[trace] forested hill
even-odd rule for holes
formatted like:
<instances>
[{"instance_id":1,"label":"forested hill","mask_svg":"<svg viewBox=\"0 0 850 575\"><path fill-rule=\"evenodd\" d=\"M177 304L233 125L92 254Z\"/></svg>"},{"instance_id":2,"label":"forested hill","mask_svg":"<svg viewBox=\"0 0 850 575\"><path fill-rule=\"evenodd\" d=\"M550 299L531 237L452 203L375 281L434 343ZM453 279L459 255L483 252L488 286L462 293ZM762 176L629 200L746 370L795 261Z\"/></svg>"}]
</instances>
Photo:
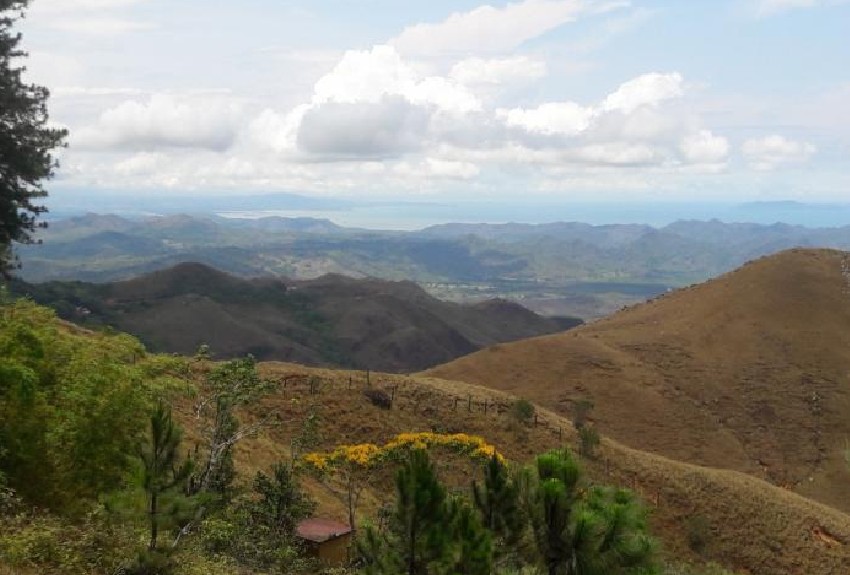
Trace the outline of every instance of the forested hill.
<instances>
[{"instance_id":1,"label":"forested hill","mask_svg":"<svg viewBox=\"0 0 850 575\"><path fill-rule=\"evenodd\" d=\"M136 335L154 350L192 354L203 344L209 344L219 357L234 357L250 353L259 359L292 361L312 365L329 365L398 372L424 369L493 344L565 330L582 322L573 318L544 318L514 303L496 299L468 305L439 301L411 282L395 282L330 275L308 281L285 281L271 278L241 279L198 263L185 263L163 270L116 283L51 282L44 284L14 283L14 292L55 308L62 317L86 325L107 325Z\"/></svg>"}]
</instances>

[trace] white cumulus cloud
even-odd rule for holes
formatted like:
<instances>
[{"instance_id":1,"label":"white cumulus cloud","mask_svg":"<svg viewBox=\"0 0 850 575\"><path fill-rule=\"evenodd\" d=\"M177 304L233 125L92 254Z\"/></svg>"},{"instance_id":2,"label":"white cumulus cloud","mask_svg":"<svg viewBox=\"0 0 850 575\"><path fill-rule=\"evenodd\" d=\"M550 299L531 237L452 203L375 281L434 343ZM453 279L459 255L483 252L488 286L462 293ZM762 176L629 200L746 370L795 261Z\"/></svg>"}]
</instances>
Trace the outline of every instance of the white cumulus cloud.
<instances>
[{"instance_id":1,"label":"white cumulus cloud","mask_svg":"<svg viewBox=\"0 0 850 575\"><path fill-rule=\"evenodd\" d=\"M546 135L562 134L571 136L576 135L586 130L589 126L594 114L594 110L572 102L561 102L557 103L546 103L531 109L516 108L508 110L502 109L497 111L497 115L510 127L520 127L530 132Z\"/></svg>"},{"instance_id":2,"label":"white cumulus cloud","mask_svg":"<svg viewBox=\"0 0 850 575\"><path fill-rule=\"evenodd\" d=\"M484 105L468 88L447 77L423 75L403 60L392 46L378 45L369 50L353 50L346 52L334 68L316 82L310 102L297 107L285 115L267 109L251 125L249 130L252 141L261 143L277 152L301 152L335 161L341 158L362 158L392 157L420 149L428 136L428 129L432 119L446 115L454 117L481 111Z\"/></svg>"},{"instance_id":3,"label":"white cumulus cloud","mask_svg":"<svg viewBox=\"0 0 850 575\"><path fill-rule=\"evenodd\" d=\"M165 147L177 147L222 150L229 148L234 141L241 118L241 109L237 104L220 98L205 98L201 96L189 98L156 93L146 101L128 100L103 112L96 124L76 131L72 136L72 145L84 148L109 148L149 150Z\"/></svg>"},{"instance_id":4,"label":"white cumulus cloud","mask_svg":"<svg viewBox=\"0 0 850 575\"><path fill-rule=\"evenodd\" d=\"M308 153L325 156L329 158L391 157L418 150L422 145L427 130L429 114L425 108L417 106L400 96L385 96L381 101L344 103L328 102L317 106L304 113L297 135L298 148Z\"/></svg>"},{"instance_id":5,"label":"white cumulus cloud","mask_svg":"<svg viewBox=\"0 0 850 575\"><path fill-rule=\"evenodd\" d=\"M683 79L680 73L650 73L639 76L622 84L599 103L585 106L571 101L545 103L533 108L498 109L496 114L507 126L523 129L532 134L574 136L583 134L594 140L650 140L663 138L682 130L681 121L656 109L665 101L684 95Z\"/></svg>"},{"instance_id":6,"label":"white cumulus cloud","mask_svg":"<svg viewBox=\"0 0 850 575\"><path fill-rule=\"evenodd\" d=\"M606 97L601 106L602 110L609 111L618 111L629 113L642 106L656 106L664 101L682 96L685 92L683 76L677 72L672 73L651 73L645 74L621 84L616 91Z\"/></svg>"},{"instance_id":7,"label":"white cumulus cloud","mask_svg":"<svg viewBox=\"0 0 850 575\"><path fill-rule=\"evenodd\" d=\"M512 84L540 79L546 75L547 69L545 62L524 56L517 56L506 58L494 58L488 59L477 57L466 58L454 64L449 74L450 79L467 86Z\"/></svg>"},{"instance_id":8,"label":"white cumulus cloud","mask_svg":"<svg viewBox=\"0 0 850 575\"><path fill-rule=\"evenodd\" d=\"M696 164L710 164L722 162L727 158L729 151L729 145L728 140L724 137L715 135L709 130L700 130L698 132L684 136L681 141L680 146L680 150L683 156L688 162Z\"/></svg>"},{"instance_id":9,"label":"white cumulus cloud","mask_svg":"<svg viewBox=\"0 0 850 575\"><path fill-rule=\"evenodd\" d=\"M432 105L447 111L464 112L481 109L481 102L467 88L444 77L434 76L423 77L400 57L395 49L388 45L376 45L370 50L351 50L346 52L334 69L319 80L314 87L313 103L338 102L346 103L363 102L377 103L389 94L401 96L412 103Z\"/></svg>"},{"instance_id":10,"label":"white cumulus cloud","mask_svg":"<svg viewBox=\"0 0 850 575\"><path fill-rule=\"evenodd\" d=\"M746 140L742 147L742 153L752 168L761 171L767 171L772 170L784 164L789 164L806 162L816 151L815 146L809 143L791 140L780 135L769 135L764 137Z\"/></svg>"}]
</instances>

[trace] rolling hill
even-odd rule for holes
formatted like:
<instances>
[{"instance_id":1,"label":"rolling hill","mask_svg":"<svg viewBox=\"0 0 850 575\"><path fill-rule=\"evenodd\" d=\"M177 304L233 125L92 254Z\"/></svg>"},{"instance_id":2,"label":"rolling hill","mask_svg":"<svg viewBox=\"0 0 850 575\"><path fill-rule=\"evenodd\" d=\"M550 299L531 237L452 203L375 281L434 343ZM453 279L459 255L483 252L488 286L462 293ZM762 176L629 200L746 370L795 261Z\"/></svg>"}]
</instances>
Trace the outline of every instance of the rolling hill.
<instances>
[{"instance_id":1,"label":"rolling hill","mask_svg":"<svg viewBox=\"0 0 850 575\"><path fill-rule=\"evenodd\" d=\"M565 318L544 318L514 303L496 299L467 305L444 302L429 295L413 282L395 282L330 275L307 281L285 281L271 278L241 279L197 263L184 263L164 270L116 283L53 282L44 284L15 284L15 293L31 295L37 302L53 306L66 319L89 325L108 325L139 337L154 350L193 354L201 344L208 344L216 357L233 357L250 353L261 360L276 359L315 365L332 365L389 371L411 371L432 366L496 343L559 331L580 324L580 320Z\"/></svg>"},{"instance_id":2,"label":"rolling hill","mask_svg":"<svg viewBox=\"0 0 850 575\"><path fill-rule=\"evenodd\" d=\"M593 402L592 419L601 433L629 446L687 462L743 472L846 511L850 509L850 476L844 458L850 423L850 254L841 251L797 249L762 258L716 279L660 297L569 332L495 346L427 371L427 375L476 383L525 397L564 415L572 413L577 402L585 398Z\"/></svg>"},{"instance_id":3,"label":"rolling hill","mask_svg":"<svg viewBox=\"0 0 850 575\"><path fill-rule=\"evenodd\" d=\"M741 572L760 575L835 575L850 572L850 515L754 477L734 471L699 466L636 450L606 437L595 459L581 461L591 481L625 486L637 490L650 509L652 530L662 539L664 556L673 561L715 561ZM440 430L481 435L514 462L525 463L537 453L566 445L576 448L577 440L571 421L549 410L537 408L537 424L519 429L506 411L491 409L484 413L482 403L508 405L516 398L485 387L431 377L372 374L371 387L395 391L393 408L386 410L372 405L363 393L366 378L363 372L310 368L286 363L266 363L260 367L266 376L291 383L270 395L243 417L250 422L271 411L280 415L281 423L240 444L236 454L237 467L244 479L290 454L289 447L307 413L314 413L320 422L321 442L317 450L328 450L341 443L384 443L398 433ZM374 517L393 489L392 466L373 476L361 500L359 518ZM440 475L452 487L465 490L480 471L468 462L440 451ZM319 503L318 515L346 519L346 507L318 483L307 482L311 492ZM691 550L688 539L694 516L707 522L707 545L700 555ZM191 437L195 420L190 401L178 411ZM309 394L307 380L319 381L316 394ZM470 411L466 399L472 398Z\"/></svg>"},{"instance_id":4,"label":"rolling hill","mask_svg":"<svg viewBox=\"0 0 850 575\"><path fill-rule=\"evenodd\" d=\"M315 442L310 449L326 451L338 445L367 442L381 444L399 433L421 431L480 434L515 463L527 463L535 454L557 447L575 448L578 440L571 421L548 409L536 408L536 416L525 425L511 415L512 395L482 386L419 375L411 376L314 368L288 363L268 362L259 367L272 384L267 393L237 415L246 428L261 420L270 424L237 444L234 456L238 483L249 484L255 472L289 457L310 420ZM663 557L674 563L715 561L750 575L840 575L850 571L850 515L740 472L694 465L629 448L610 438L604 438L594 458L581 458L590 482L626 486L636 491L649 508L651 529L661 540ZM85 518L83 525L39 511L21 522L32 540L33 529L43 529L36 549L65 549L74 554L111 545L112 531L91 531L102 525ZM197 360L163 362L195 381L172 382L168 396L185 431L185 446L196 444L207 430L194 409L204 396L203 381L213 364ZM96 356L111 344L113 338L53 318L48 312L35 310L29 319L45 332L65 332L71 348ZM370 475L359 504L359 519L375 521L393 489L394 463L386 461ZM470 481L481 477L481 466L448 450L437 450L432 454L442 480L453 489L468 490ZM22 556L0 551L0 573L68 573L57 569L57 553ZM347 511L344 500L306 473L302 478L318 505L318 516L344 518ZM388 409L374 405L364 392L385 389L393 399ZM121 353L118 357L129 365L147 354L129 341L134 354ZM703 544L697 551L690 540L696 518L704 527L698 531ZM164 295L172 291L167 275L150 290ZM180 559L196 558L199 549L187 542ZM67 544L71 537L90 537L79 548ZM6 530L6 542L16 539L15 527ZM143 390L144 381L134 381L127 389ZM133 548L138 538L114 544ZM80 572L113 573L113 568ZM162 382L150 382L162 394ZM68 357L62 352L49 365ZM93 383L102 391L103 381L97 378ZM159 363L163 358L147 358Z\"/></svg>"}]
</instances>

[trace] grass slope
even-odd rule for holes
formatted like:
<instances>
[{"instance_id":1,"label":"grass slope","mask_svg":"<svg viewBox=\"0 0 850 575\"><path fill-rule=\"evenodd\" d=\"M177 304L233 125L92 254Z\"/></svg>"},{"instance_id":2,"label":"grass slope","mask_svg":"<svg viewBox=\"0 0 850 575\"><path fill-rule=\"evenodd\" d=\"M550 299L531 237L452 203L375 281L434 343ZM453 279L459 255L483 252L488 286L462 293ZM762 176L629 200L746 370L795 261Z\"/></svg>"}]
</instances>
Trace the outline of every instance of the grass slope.
<instances>
[{"instance_id":1,"label":"grass slope","mask_svg":"<svg viewBox=\"0 0 850 575\"><path fill-rule=\"evenodd\" d=\"M650 507L652 530L662 538L666 555L676 560L714 560L744 572L762 575L799 575L845 573L850 569L850 515L739 472L701 467L634 450L612 440L604 439L597 459L583 462L591 480L636 488ZM290 385L265 399L248 420L270 409L280 415L282 424L242 443L236 454L237 468L246 476L289 454L289 444L310 408L320 414L322 441L318 449L329 449L340 443L383 442L400 432L436 430L479 434L516 462L526 462L536 453L566 444L575 446L576 438L570 422L552 411L538 409L538 425L519 429L506 413L496 413L493 404L507 405L514 399L507 394L479 386L435 378L372 374L372 386L387 389L398 386L394 408L388 411L373 406L362 394L366 380L362 372L307 368L293 364L275 363L262 365L263 372L274 378L290 377ZM392 469L377 475L362 498L360 519L373 518L392 490ZM479 470L468 462L442 454L438 466L444 480L458 488L467 488ZM318 514L345 519L345 508L321 484L310 481L309 488L320 503ZM688 547L689 520L698 515L709 525L704 554L697 557ZM313 376L322 379L318 395L308 395L306 381ZM191 433L192 415L188 405L183 408L183 418ZM489 401L490 409L484 415L482 402ZM468 412L469 396L474 400Z\"/></svg>"},{"instance_id":2,"label":"grass slope","mask_svg":"<svg viewBox=\"0 0 850 575\"><path fill-rule=\"evenodd\" d=\"M843 456L850 427L850 253L830 250L791 250L747 264L740 269L700 285L678 291L569 332L494 347L427 371L432 376L468 381L520 395L563 414L571 413L575 400L588 397L594 404L593 418L601 432L632 447L680 460L748 473L845 511L850 510L850 479Z\"/></svg>"}]
</instances>

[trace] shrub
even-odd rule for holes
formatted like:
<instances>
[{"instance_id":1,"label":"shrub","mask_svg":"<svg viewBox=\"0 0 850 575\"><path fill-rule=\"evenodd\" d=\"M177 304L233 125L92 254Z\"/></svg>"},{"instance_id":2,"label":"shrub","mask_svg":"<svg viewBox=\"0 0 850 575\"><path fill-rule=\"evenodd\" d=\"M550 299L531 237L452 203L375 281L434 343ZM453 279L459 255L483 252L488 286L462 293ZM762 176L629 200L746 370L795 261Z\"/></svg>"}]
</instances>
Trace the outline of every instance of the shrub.
<instances>
[{"instance_id":1,"label":"shrub","mask_svg":"<svg viewBox=\"0 0 850 575\"><path fill-rule=\"evenodd\" d=\"M705 549L709 541L711 533L711 527L709 522L706 517L700 514L696 514L689 517L686 522L687 538L689 547L695 552L701 554Z\"/></svg>"},{"instance_id":2,"label":"shrub","mask_svg":"<svg viewBox=\"0 0 850 575\"><path fill-rule=\"evenodd\" d=\"M519 399L512 404L510 412L511 415L515 420L524 425L528 425L532 420L535 414L535 407L527 399Z\"/></svg>"},{"instance_id":3,"label":"shrub","mask_svg":"<svg viewBox=\"0 0 850 575\"><path fill-rule=\"evenodd\" d=\"M170 575L175 572L177 564L170 554L161 550L145 550L139 553L135 561L132 565L122 568L120 571L126 575Z\"/></svg>"},{"instance_id":4,"label":"shrub","mask_svg":"<svg viewBox=\"0 0 850 575\"><path fill-rule=\"evenodd\" d=\"M583 426L579 428L579 455L588 459L594 459L596 455L596 449L600 442L600 437L595 428L587 426Z\"/></svg>"},{"instance_id":5,"label":"shrub","mask_svg":"<svg viewBox=\"0 0 850 575\"><path fill-rule=\"evenodd\" d=\"M371 388L363 392L373 405L387 410L391 409L392 404L392 400L389 394L382 390Z\"/></svg>"},{"instance_id":6,"label":"shrub","mask_svg":"<svg viewBox=\"0 0 850 575\"><path fill-rule=\"evenodd\" d=\"M573 403L573 424L578 431L586 425L594 405L592 401L586 398L582 398Z\"/></svg>"}]
</instances>

